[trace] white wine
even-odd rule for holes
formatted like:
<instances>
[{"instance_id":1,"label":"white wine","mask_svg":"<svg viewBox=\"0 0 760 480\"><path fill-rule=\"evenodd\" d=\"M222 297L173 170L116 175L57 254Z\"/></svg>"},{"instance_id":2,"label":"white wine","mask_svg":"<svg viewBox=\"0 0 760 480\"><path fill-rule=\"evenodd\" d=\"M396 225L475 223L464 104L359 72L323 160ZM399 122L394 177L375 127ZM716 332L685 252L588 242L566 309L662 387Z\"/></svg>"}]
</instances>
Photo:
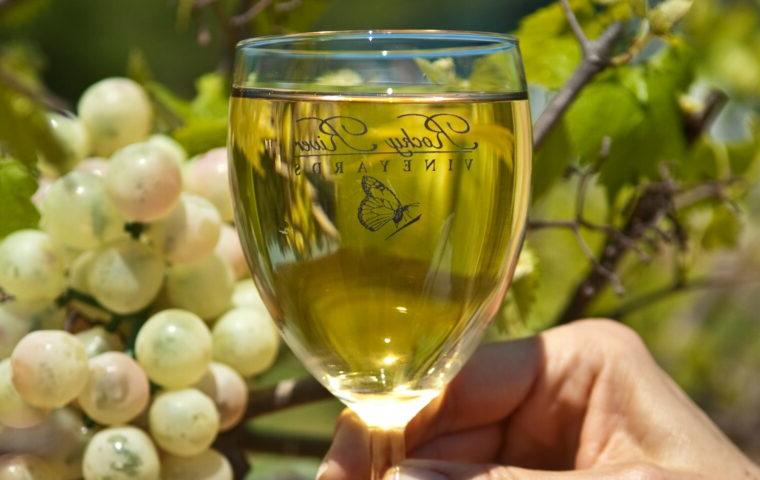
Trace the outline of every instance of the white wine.
<instances>
[{"instance_id":1,"label":"white wine","mask_svg":"<svg viewBox=\"0 0 760 480\"><path fill-rule=\"evenodd\" d=\"M506 292L522 241L529 190L531 154L530 114L526 94L324 95L236 88L231 103L230 149L232 156L238 227L256 282L287 343L321 382L372 426L386 428L402 426L446 385L475 347Z\"/></svg>"}]
</instances>

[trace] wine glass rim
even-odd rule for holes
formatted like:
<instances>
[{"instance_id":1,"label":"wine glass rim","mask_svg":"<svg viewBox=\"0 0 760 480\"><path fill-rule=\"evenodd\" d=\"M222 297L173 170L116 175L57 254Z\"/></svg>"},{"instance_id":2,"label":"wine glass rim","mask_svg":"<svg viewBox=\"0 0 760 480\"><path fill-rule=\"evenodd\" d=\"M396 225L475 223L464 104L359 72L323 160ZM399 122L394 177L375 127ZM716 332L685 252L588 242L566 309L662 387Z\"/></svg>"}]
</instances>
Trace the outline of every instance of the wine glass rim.
<instances>
[{"instance_id":1,"label":"wine glass rim","mask_svg":"<svg viewBox=\"0 0 760 480\"><path fill-rule=\"evenodd\" d=\"M322 31L254 37L240 41L236 47L239 52L249 51L263 54L304 57L319 57L386 58L384 59L411 57L456 57L485 55L518 48L519 40L513 35L492 32L430 29L382 29L380 30L348 30ZM378 48L365 50L351 49L296 49L287 47L306 41L320 42L325 41L358 41L379 41ZM380 45L390 40L412 40L420 42L445 41L459 42L464 45L448 47L395 48L391 45Z\"/></svg>"}]
</instances>

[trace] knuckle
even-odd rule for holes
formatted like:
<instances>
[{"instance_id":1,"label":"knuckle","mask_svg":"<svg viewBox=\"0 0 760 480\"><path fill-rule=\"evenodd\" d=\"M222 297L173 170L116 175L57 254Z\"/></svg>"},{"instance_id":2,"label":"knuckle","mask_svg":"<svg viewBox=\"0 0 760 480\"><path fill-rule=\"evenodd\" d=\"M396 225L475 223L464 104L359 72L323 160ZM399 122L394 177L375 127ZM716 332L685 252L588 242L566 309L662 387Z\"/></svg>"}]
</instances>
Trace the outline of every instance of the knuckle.
<instances>
[{"instance_id":1,"label":"knuckle","mask_svg":"<svg viewBox=\"0 0 760 480\"><path fill-rule=\"evenodd\" d=\"M636 331L629 327L619 322L606 319L591 319L578 322L579 326L583 329L584 333L590 341L597 342L610 353L625 355L647 353L648 351L642 339Z\"/></svg>"},{"instance_id":2,"label":"knuckle","mask_svg":"<svg viewBox=\"0 0 760 480\"><path fill-rule=\"evenodd\" d=\"M665 480L669 477L664 470L651 464L642 463L633 465L626 470L623 479L626 480Z\"/></svg>"}]
</instances>

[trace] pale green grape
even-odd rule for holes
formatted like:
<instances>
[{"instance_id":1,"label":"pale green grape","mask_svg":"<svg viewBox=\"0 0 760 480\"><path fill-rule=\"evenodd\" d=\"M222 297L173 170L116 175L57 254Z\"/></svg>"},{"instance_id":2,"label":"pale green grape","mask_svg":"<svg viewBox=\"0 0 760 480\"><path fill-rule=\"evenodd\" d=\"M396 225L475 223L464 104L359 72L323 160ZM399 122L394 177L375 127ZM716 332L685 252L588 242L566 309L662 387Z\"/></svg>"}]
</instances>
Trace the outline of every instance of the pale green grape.
<instances>
[{"instance_id":1,"label":"pale green grape","mask_svg":"<svg viewBox=\"0 0 760 480\"><path fill-rule=\"evenodd\" d=\"M230 267L235 279L238 280L249 276L249 271L239 237L235 228L226 224L222 226L219 239L215 248L215 252L227 262Z\"/></svg>"},{"instance_id":2,"label":"pale green grape","mask_svg":"<svg viewBox=\"0 0 760 480\"><path fill-rule=\"evenodd\" d=\"M28 319L29 318L27 308L19 302L15 301L11 302L5 302L0 304L0 360L8 358L16 344L31 330L31 324Z\"/></svg>"},{"instance_id":3,"label":"pale green grape","mask_svg":"<svg viewBox=\"0 0 760 480\"><path fill-rule=\"evenodd\" d=\"M98 423L106 425L117 425L129 422L142 412L148 404L149 396L149 385L148 380L140 365L130 357L120 352L106 352L89 360L89 379L85 387L78 397L79 404L85 413Z\"/></svg>"},{"instance_id":4,"label":"pale green grape","mask_svg":"<svg viewBox=\"0 0 760 480\"><path fill-rule=\"evenodd\" d=\"M89 293L88 276L89 276L90 268L97 255L97 250L87 250L76 257L73 262L69 265L68 272L68 285L70 288L82 293Z\"/></svg>"},{"instance_id":5,"label":"pale green grape","mask_svg":"<svg viewBox=\"0 0 760 480\"><path fill-rule=\"evenodd\" d=\"M108 171L109 163L108 159L100 157L89 157L80 162L76 167L76 170L91 173L99 176L104 177Z\"/></svg>"},{"instance_id":6,"label":"pale green grape","mask_svg":"<svg viewBox=\"0 0 760 480\"><path fill-rule=\"evenodd\" d=\"M138 241L128 239L110 245L99 250L90 267L87 279L90 293L104 306L117 313L128 313L137 311L148 306L158 293L162 285L165 271L165 264L157 253Z\"/></svg>"},{"instance_id":7,"label":"pale green grape","mask_svg":"<svg viewBox=\"0 0 760 480\"><path fill-rule=\"evenodd\" d=\"M84 346L87 357L91 358L106 352L123 350L124 346L119 336L106 330L103 326L98 326L76 333L75 336Z\"/></svg>"},{"instance_id":8,"label":"pale green grape","mask_svg":"<svg viewBox=\"0 0 760 480\"><path fill-rule=\"evenodd\" d=\"M152 145L146 142L127 146L115 153L112 158L105 178L109 196L122 214L130 220L142 222L151 222L166 216L177 204L182 188L182 179L181 170L172 155L163 147Z\"/></svg>"},{"instance_id":9,"label":"pale green grape","mask_svg":"<svg viewBox=\"0 0 760 480\"><path fill-rule=\"evenodd\" d=\"M231 466L226 458L215 450L209 449L197 455L189 457L181 457L173 455L167 455L162 458L162 480L233 480L233 472Z\"/></svg>"},{"instance_id":10,"label":"pale green grape","mask_svg":"<svg viewBox=\"0 0 760 480\"><path fill-rule=\"evenodd\" d=\"M214 362L210 366L207 372L195 387L206 395L214 402L220 417L220 431L226 431L237 425L245 412L248 401L248 388L243 378L234 370L225 364Z\"/></svg>"},{"instance_id":11,"label":"pale green grape","mask_svg":"<svg viewBox=\"0 0 760 480\"><path fill-rule=\"evenodd\" d=\"M40 330L28 334L17 344L10 358L12 370L12 381L18 393L25 402L33 406L44 409L60 408L76 398L85 386L88 378L87 357L82 343L69 333L57 330Z\"/></svg>"},{"instance_id":12,"label":"pale green grape","mask_svg":"<svg viewBox=\"0 0 760 480\"><path fill-rule=\"evenodd\" d=\"M185 186L186 190L204 197L213 203L219 211L224 221L229 222L233 220L232 198L228 170L227 151L225 147L219 147L211 150L202 155L195 158L185 166L184 171Z\"/></svg>"},{"instance_id":13,"label":"pale green grape","mask_svg":"<svg viewBox=\"0 0 760 480\"><path fill-rule=\"evenodd\" d=\"M171 211L167 217L156 223L151 225L147 233L148 240L173 263L193 262L206 256L214 250L219 238L221 226L221 219L215 207L208 201L201 197L185 193L181 195L179 204Z\"/></svg>"},{"instance_id":14,"label":"pale green grape","mask_svg":"<svg viewBox=\"0 0 760 480\"><path fill-rule=\"evenodd\" d=\"M0 480L61 480L54 468L50 463L36 456L24 454L16 455L11 454L0 456Z\"/></svg>"},{"instance_id":15,"label":"pale green grape","mask_svg":"<svg viewBox=\"0 0 760 480\"><path fill-rule=\"evenodd\" d=\"M233 288L232 274L226 263L216 254L212 254L199 261L192 263L175 265L169 269L167 277L167 285L166 290L168 298L172 305L192 312L204 319L212 319L221 314L229 307Z\"/></svg>"},{"instance_id":16,"label":"pale green grape","mask_svg":"<svg viewBox=\"0 0 760 480\"><path fill-rule=\"evenodd\" d=\"M272 366L276 358L279 345L279 335L269 315L261 310L248 307L240 307L232 310L221 317L214 326L212 331L214 360L228 365L244 376L251 376L263 372Z\"/></svg>"},{"instance_id":17,"label":"pale green grape","mask_svg":"<svg viewBox=\"0 0 760 480\"><path fill-rule=\"evenodd\" d=\"M184 164L187 160L187 154L181 144L169 136L161 134L154 134L149 137L147 141L150 145L163 149L180 165Z\"/></svg>"},{"instance_id":18,"label":"pale green grape","mask_svg":"<svg viewBox=\"0 0 760 480\"><path fill-rule=\"evenodd\" d=\"M73 167L87 156L90 150L90 144L88 132L83 122L75 116L67 116L56 113L48 113L48 124L54 136L63 150L64 156L59 162L67 169Z\"/></svg>"},{"instance_id":19,"label":"pale green grape","mask_svg":"<svg viewBox=\"0 0 760 480\"><path fill-rule=\"evenodd\" d=\"M128 427L107 428L97 433L88 445L84 455L83 472L85 480L158 480L160 476L160 467L159 458L155 447L148 436L140 429Z\"/></svg>"},{"instance_id":20,"label":"pale green grape","mask_svg":"<svg viewBox=\"0 0 760 480\"><path fill-rule=\"evenodd\" d=\"M12 453L26 453L38 456L46 460L56 471L58 480L71 480L80 479L82 474L82 460L85 448L92 436L92 429L85 427L81 413L74 409L66 407L52 411L42 422L30 428L18 429L9 429L0 433L0 451Z\"/></svg>"},{"instance_id":21,"label":"pale green grape","mask_svg":"<svg viewBox=\"0 0 760 480\"><path fill-rule=\"evenodd\" d=\"M238 281L234 286L232 298L232 305L235 307L249 307L261 310L266 312L266 307L253 280L249 278L244 280Z\"/></svg>"},{"instance_id":22,"label":"pale green grape","mask_svg":"<svg viewBox=\"0 0 760 480\"><path fill-rule=\"evenodd\" d=\"M150 131L153 116L152 107L148 96L141 86L135 82L126 78L108 78L95 83L86 90L80 99L78 105L78 114L85 125L89 134L92 150L96 155L108 156L118 149L129 144L139 141L146 137Z\"/></svg>"},{"instance_id":23,"label":"pale green grape","mask_svg":"<svg viewBox=\"0 0 760 480\"><path fill-rule=\"evenodd\" d=\"M43 421L45 417L44 412L27 404L19 395L14 386L11 379L11 366L9 358L0 362L0 425L16 428L27 428L35 425Z\"/></svg>"},{"instance_id":24,"label":"pale green grape","mask_svg":"<svg viewBox=\"0 0 760 480\"><path fill-rule=\"evenodd\" d=\"M39 301L52 300L63 292L65 285L64 265L59 252L49 235L43 232L35 230L19 230L7 236L0 244L0 286L4 291L20 300L29 301Z\"/></svg>"},{"instance_id":25,"label":"pale green grape","mask_svg":"<svg viewBox=\"0 0 760 480\"><path fill-rule=\"evenodd\" d=\"M41 207L41 226L57 243L81 250L93 248L127 235L123 227L125 221L108 197L103 178L93 173L74 170L54 182L47 193Z\"/></svg>"},{"instance_id":26,"label":"pale green grape","mask_svg":"<svg viewBox=\"0 0 760 480\"><path fill-rule=\"evenodd\" d=\"M196 383L205 373L211 361L211 336L207 326L199 317L190 312L174 309L170 309L154 314L141 328L136 339L135 350L138 361L152 381L167 388L182 388Z\"/></svg>"},{"instance_id":27,"label":"pale green grape","mask_svg":"<svg viewBox=\"0 0 760 480\"><path fill-rule=\"evenodd\" d=\"M159 447L172 454L179 456L194 456L209 448L218 433L219 427L219 415L214 404L206 395L195 389L185 389L162 393L154 400L149 412L150 433Z\"/></svg>"}]
</instances>

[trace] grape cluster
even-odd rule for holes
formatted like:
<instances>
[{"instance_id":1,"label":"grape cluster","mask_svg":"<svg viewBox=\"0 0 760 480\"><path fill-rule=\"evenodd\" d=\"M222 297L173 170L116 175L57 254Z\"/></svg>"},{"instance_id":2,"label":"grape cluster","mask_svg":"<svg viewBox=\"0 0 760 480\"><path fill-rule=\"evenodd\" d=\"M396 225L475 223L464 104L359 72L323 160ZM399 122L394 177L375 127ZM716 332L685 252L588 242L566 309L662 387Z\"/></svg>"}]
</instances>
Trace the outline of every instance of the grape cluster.
<instances>
[{"instance_id":1,"label":"grape cluster","mask_svg":"<svg viewBox=\"0 0 760 480\"><path fill-rule=\"evenodd\" d=\"M39 229L15 231L0 242L0 327L0 478L68 479L232 479L232 471L225 457L211 447L218 433L236 427L247 408L249 379L273 366L278 350L280 337L249 275L233 219L226 152L222 147L188 160L184 149L167 135L151 134L153 113L149 97L139 84L124 78L110 78L94 84L81 96L77 116L50 115L50 127L64 146L66 174L58 176L44 166L39 189L33 199L41 214Z\"/></svg>"}]
</instances>

